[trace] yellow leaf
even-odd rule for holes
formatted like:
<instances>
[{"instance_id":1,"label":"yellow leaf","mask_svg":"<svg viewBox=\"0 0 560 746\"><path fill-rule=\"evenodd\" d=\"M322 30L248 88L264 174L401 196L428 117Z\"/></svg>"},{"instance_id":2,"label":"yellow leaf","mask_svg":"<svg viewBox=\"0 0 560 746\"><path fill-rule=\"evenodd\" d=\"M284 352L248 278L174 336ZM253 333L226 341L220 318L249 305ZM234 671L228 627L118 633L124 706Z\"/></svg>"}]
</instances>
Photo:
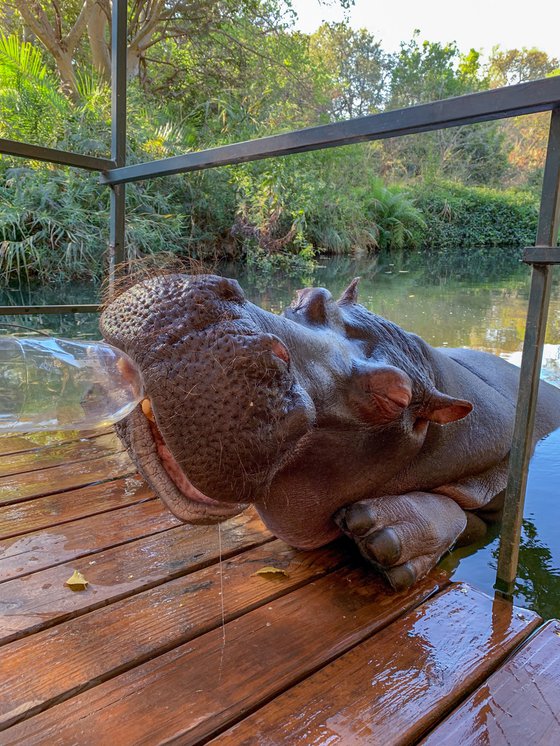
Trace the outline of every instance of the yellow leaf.
<instances>
[{"instance_id":1,"label":"yellow leaf","mask_svg":"<svg viewBox=\"0 0 560 746\"><path fill-rule=\"evenodd\" d=\"M72 591L81 591L86 590L89 583L85 578L81 572L75 570L72 575L65 583Z\"/></svg>"},{"instance_id":2,"label":"yellow leaf","mask_svg":"<svg viewBox=\"0 0 560 746\"><path fill-rule=\"evenodd\" d=\"M260 575L265 577L270 576L277 576L281 575L289 578L289 574L283 569L270 566L266 566L253 573L255 575Z\"/></svg>"}]
</instances>

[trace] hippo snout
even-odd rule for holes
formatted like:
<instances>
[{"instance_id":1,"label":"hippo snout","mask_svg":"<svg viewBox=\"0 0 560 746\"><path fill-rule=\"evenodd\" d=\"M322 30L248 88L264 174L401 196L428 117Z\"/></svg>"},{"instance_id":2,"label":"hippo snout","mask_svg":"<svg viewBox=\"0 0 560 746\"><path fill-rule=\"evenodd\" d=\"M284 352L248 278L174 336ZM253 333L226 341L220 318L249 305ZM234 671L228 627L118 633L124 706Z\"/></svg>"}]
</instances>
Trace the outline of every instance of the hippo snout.
<instances>
[{"instance_id":1,"label":"hippo snout","mask_svg":"<svg viewBox=\"0 0 560 746\"><path fill-rule=\"evenodd\" d=\"M123 426L121 434L140 470L145 456L135 432L142 430L142 442L151 440L162 466L161 480L168 476L185 499L204 499L206 508L214 501L231 504L253 500L265 490L283 456L313 425L315 414L313 402L294 374L291 354L286 343L275 334L255 322L251 307L236 281L214 276L166 275L138 283L110 303L102 315L101 330L106 340L126 351L137 364L141 372L147 399L129 423ZM161 493L153 482L158 479L151 469L149 481Z\"/></svg>"}]
</instances>

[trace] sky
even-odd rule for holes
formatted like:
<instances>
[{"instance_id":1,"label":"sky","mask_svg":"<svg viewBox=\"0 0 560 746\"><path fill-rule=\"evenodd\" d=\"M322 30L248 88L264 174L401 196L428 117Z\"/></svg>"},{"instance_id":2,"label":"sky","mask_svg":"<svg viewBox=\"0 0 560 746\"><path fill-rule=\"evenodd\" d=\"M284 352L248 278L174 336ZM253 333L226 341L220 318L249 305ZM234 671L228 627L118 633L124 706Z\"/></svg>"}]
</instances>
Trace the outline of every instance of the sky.
<instances>
[{"instance_id":1,"label":"sky","mask_svg":"<svg viewBox=\"0 0 560 746\"><path fill-rule=\"evenodd\" d=\"M388 51L398 51L400 41L410 40L415 29L421 30L421 40L446 42L455 41L462 52L474 48L488 55L493 47L498 44L504 49L527 47L536 47L545 51L551 56L560 58L560 0L464 0L460 3L449 0L356 0L354 7L349 13L349 24L356 29L364 27L382 41L382 46ZM344 13L334 1L331 7L321 6L318 0L291 0L299 18L297 27L306 32L313 32L323 20L334 21L343 19Z\"/></svg>"}]
</instances>

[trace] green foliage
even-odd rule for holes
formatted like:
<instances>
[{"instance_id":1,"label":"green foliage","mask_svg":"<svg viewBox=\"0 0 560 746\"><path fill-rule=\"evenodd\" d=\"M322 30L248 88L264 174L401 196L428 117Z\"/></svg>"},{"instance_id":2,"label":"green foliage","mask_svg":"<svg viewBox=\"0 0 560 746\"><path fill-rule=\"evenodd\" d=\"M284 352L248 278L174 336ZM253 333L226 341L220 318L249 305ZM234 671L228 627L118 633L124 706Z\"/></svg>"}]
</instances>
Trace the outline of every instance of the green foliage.
<instances>
[{"instance_id":1,"label":"green foliage","mask_svg":"<svg viewBox=\"0 0 560 746\"><path fill-rule=\"evenodd\" d=\"M68 99L58 91L56 78L50 74L44 61L41 51L29 42L22 42L15 36L5 36L0 33L0 107L2 114L0 121L0 135L7 138L42 142L46 145L52 144L53 137L70 110Z\"/></svg>"},{"instance_id":2,"label":"green foliage","mask_svg":"<svg viewBox=\"0 0 560 746\"><path fill-rule=\"evenodd\" d=\"M386 81L392 65L391 57L383 50L380 42L364 29L353 30L344 23L323 24L310 38L310 55L319 70L323 69L325 77L324 82L330 89L329 114L336 118L362 116L380 110L385 101L386 91Z\"/></svg>"},{"instance_id":3,"label":"green foliage","mask_svg":"<svg viewBox=\"0 0 560 746\"><path fill-rule=\"evenodd\" d=\"M520 83L546 77L551 74L560 71L560 60L556 58L549 58L546 53L535 48L528 48L505 50L495 47L492 51L487 67L487 74L493 86L502 86Z\"/></svg>"},{"instance_id":4,"label":"green foliage","mask_svg":"<svg viewBox=\"0 0 560 746\"><path fill-rule=\"evenodd\" d=\"M461 54L454 43L444 44L426 41L420 43L418 30L411 41L401 44L400 52L396 56L391 73L389 108L395 108L415 105L475 91L486 86L480 76L480 54L472 48L466 55Z\"/></svg>"},{"instance_id":5,"label":"green foliage","mask_svg":"<svg viewBox=\"0 0 560 746\"><path fill-rule=\"evenodd\" d=\"M538 216L538 200L528 192L517 190L500 190L480 187L474 188L451 182L425 183L411 189L417 207L422 211L427 226L424 238L426 246L441 249L461 249L473 247L503 247L515 249L534 243Z\"/></svg>"},{"instance_id":6,"label":"green foliage","mask_svg":"<svg viewBox=\"0 0 560 746\"><path fill-rule=\"evenodd\" d=\"M264 258L273 264L268 269L287 262L286 257L291 256L293 265L300 267L318 253L339 254L375 250L380 248L395 249L416 246L426 226L422 216L402 190L396 187L386 187L371 175L371 166L361 147L355 146L252 164L233 170L232 177L238 188L238 213L235 233L242 241L245 253L251 260L265 266Z\"/></svg>"},{"instance_id":7,"label":"green foliage","mask_svg":"<svg viewBox=\"0 0 560 746\"><path fill-rule=\"evenodd\" d=\"M372 222L378 227L378 239L377 244L379 248L392 250L406 248L414 248L418 245L426 230L427 226L421 212L411 201L404 192L388 188L378 182L373 184L364 194L364 205L366 213L371 216Z\"/></svg>"},{"instance_id":8,"label":"green foliage","mask_svg":"<svg viewBox=\"0 0 560 746\"><path fill-rule=\"evenodd\" d=\"M5 168L0 171L0 275L5 281L37 278L43 282L75 278L100 278L103 274L105 253L108 237L108 193L98 182L96 175L86 175L70 170L54 170L46 165L35 168ZM219 189L212 189L220 180L198 174L196 179L187 181L167 180L167 189L146 182L130 185L127 191L128 214L126 236L128 259L160 251L173 251L203 258L216 255L217 236L226 231L220 220L231 226L234 212L225 210L227 217L219 213ZM212 204L207 204L210 193L216 201Z\"/></svg>"},{"instance_id":9,"label":"green foliage","mask_svg":"<svg viewBox=\"0 0 560 746\"><path fill-rule=\"evenodd\" d=\"M521 246L534 240L537 186L546 127L527 117L525 128L511 120L333 149L127 185L127 255L132 258L164 249L203 260L242 258L255 270L308 272L320 253L352 255L386 249L393 252L427 246L437 249L479 246ZM156 23L153 41L128 89L128 163L143 162L328 121L483 90L497 82L552 74L558 62L537 50L495 50L489 64L483 68L476 50L463 54L455 44L421 41L418 33L395 54L389 54L371 34L340 24L323 24L315 34L304 35L291 27L289 5L279 0L199 0L173 21L173 35ZM108 194L95 177L43 165L0 158L0 277L4 282L61 277L97 278L103 273L108 217ZM72 99L60 90L61 73L55 60L36 43L23 42L16 34L17 9L2 15L13 35L0 37L0 136L107 157L110 143L110 93L102 75L94 70L94 56L84 31L74 58ZM82 0L63 0L59 5L67 26L78 13ZM56 22L56 7L44 2L51 24ZM204 12L207 23L198 25L198 10ZM504 191L508 183L528 188Z\"/></svg>"},{"instance_id":10,"label":"green foliage","mask_svg":"<svg viewBox=\"0 0 560 746\"><path fill-rule=\"evenodd\" d=\"M106 195L91 177L87 178L72 172L61 173L47 167L35 168L9 168L4 170L0 182L0 271L5 278L26 276L52 280L65 275L69 277L86 276L92 272L100 238L106 233Z\"/></svg>"}]
</instances>

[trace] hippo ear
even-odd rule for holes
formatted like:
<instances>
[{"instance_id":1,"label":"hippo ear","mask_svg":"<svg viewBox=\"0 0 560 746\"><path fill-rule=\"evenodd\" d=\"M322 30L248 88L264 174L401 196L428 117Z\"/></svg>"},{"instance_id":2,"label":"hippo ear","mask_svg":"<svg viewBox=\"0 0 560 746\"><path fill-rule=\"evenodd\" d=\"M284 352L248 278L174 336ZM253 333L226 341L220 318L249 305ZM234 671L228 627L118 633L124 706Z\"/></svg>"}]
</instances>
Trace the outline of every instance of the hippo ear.
<instances>
[{"instance_id":1,"label":"hippo ear","mask_svg":"<svg viewBox=\"0 0 560 746\"><path fill-rule=\"evenodd\" d=\"M397 419L410 403L412 396L412 385L409 376L403 371L393 366L388 365L370 366L354 374L352 378L349 401L351 407L360 419L371 425L380 425L387 424Z\"/></svg>"},{"instance_id":2,"label":"hippo ear","mask_svg":"<svg viewBox=\"0 0 560 746\"><path fill-rule=\"evenodd\" d=\"M356 304L358 300L358 284L360 280L360 277L355 277L349 285L343 292L339 299L337 300L338 305L347 305Z\"/></svg>"},{"instance_id":3,"label":"hippo ear","mask_svg":"<svg viewBox=\"0 0 560 746\"><path fill-rule=\"evenodd\" d=\"M473 404L466 400L458 399L451 397L436 390L435 389L427 404L423 407L419 413L420 418L429 420L437 424L443 425L460 420L467 416L473 410Z\"/></svg>"}]
</instances>

